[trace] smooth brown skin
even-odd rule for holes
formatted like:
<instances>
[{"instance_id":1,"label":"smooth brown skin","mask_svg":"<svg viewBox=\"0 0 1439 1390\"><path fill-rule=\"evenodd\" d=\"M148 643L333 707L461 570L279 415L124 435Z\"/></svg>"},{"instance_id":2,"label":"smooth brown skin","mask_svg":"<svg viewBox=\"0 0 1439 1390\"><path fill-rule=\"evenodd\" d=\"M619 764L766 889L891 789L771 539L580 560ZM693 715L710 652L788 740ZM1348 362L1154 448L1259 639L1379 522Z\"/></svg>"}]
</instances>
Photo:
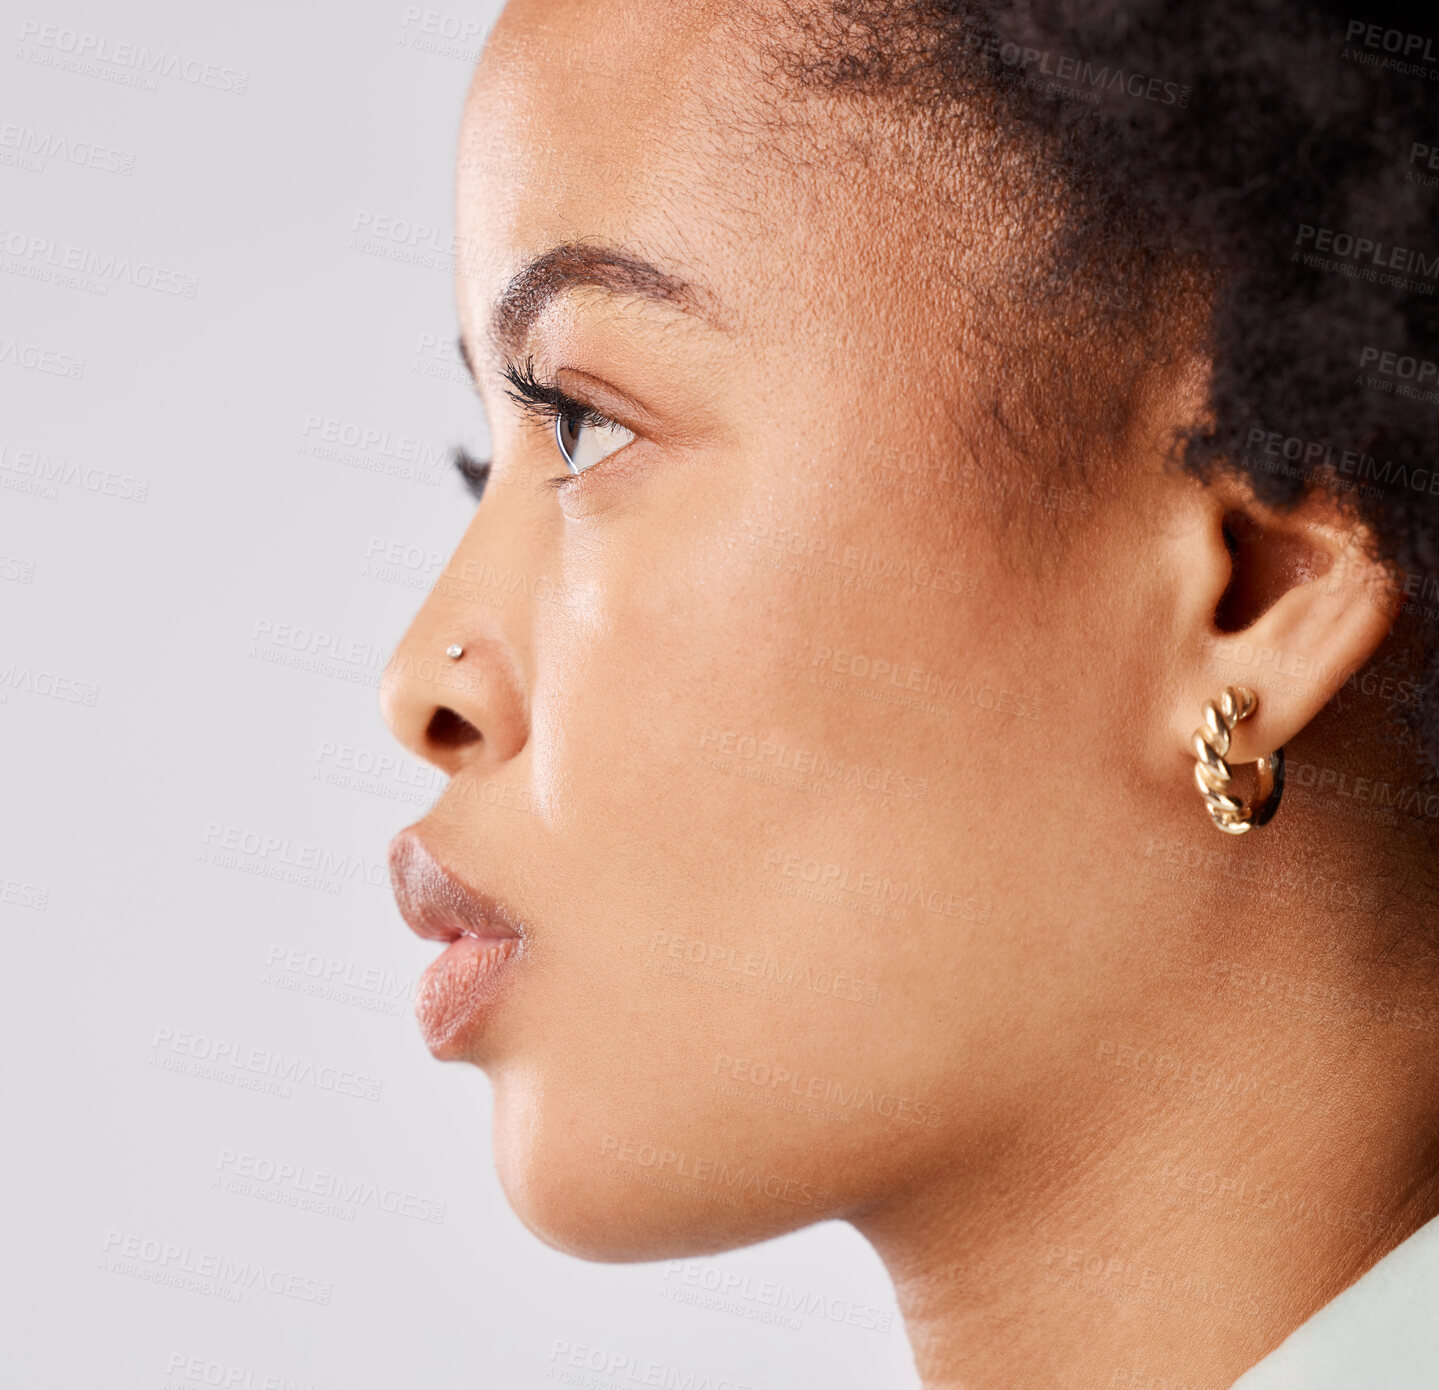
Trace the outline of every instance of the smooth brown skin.
<instances>
[{"instance_id":1,"label":"smooth brown skin","mask_svg":"<svg viewBox=\"0 0 1439 1390\"><path fill-rule=\"evenodd\" d=\"M1381 699L1302 674L1361 668L1387 639L1393 609L1372 600L1378 573L1332 508L1271 517L1228 484L1205 488L1164 466L1165 440L1195 411L1204 362L1181 350L1129 380L1123 424L1068 440L1106 481L1091 498L1021 484L999 513L983 491L924 471L959 459L993 477L1022 468L989 421L996 370L978 301L1004 275L1014 216L977 166L959 170L958 231L941 239L903 159L872 161L870 174L813 152L894 137L879 110L851 112L787 145L745 39L704 8L641 0L516 0L480 63L465 115L459 187L461 319L492 429L496 474L451 564L394 657L383 699L396 736L453 778L420 830L450 868L520 913L533 937L491 1022L463 1053L493 1079L497 1170L517 1214L549 1244L592 1260L644 1260L729 1249L830 1217L853 1221L891 1270L926 1387L1225 1385L1436 1211L1437 993L1415 942L1432 902L1374 891L1404 872L1402 837L1294 783L1273 825L1236 839L1215 832L1194 789L1188 744L1203 702L1239 679L1259 693L1258 714L1236 734L1236 762L1286 744L1290 762L1382 777ZM572 242L618 248L696 286L684 307L581 285L551 299L513 356L633 430L637 440L565 487L552 433L507 400L489 327L493 302L532 257ZM781 772L744 738L862 766L876 789ZM855 586L845 547L945 572L917 586L891 575ZM897 1115L826 1101L767 1104L832 1083L906 1101ZM742 963L760 958L827 975L761 988ZM874 874L926 894L874 917ZM1287 665L1223 663L1216 641L1281 652ZM956 682L945 696L895 698L916 669ZM1233 508L1250 517L1236 577L1220 521ZM857 656L891 663L901 684L837 671ZM659 1187L647 1145L700 1177ZM817 901L803 875L836 871L852 886ZM718 1163L763 1177L727 1202Z\"/></svg>"}]
</instances>

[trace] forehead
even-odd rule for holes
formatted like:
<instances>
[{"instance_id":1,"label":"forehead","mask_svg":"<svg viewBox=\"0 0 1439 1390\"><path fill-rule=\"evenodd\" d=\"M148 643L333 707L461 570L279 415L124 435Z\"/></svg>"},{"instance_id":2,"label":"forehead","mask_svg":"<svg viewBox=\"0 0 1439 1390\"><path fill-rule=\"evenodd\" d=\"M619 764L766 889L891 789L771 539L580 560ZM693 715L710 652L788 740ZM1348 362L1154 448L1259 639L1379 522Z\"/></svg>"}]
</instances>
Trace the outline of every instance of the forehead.
<instances>
[{"instance_id":1,"label":"forehead","mask_svg":"<svg viewBox=\"0 0 1439 1390\"><path fill-rule=\"evenodd\" d=\"M755 242L761 174L752 147L765 142L752 132L763 125L761 84L753 69L753 51L741 54L733 22L718 15L729 7L629 0L517 0L506 8L486 47L466 102L458 164L458 220L468 273L460 278L461 311L469 330L478 331L498 290L525 262L562 244L600 243L635 251L678 274L712 280L731 265L733 279L743 275L733 261Z\"/></svg>"},{"instance_id":2,"label":"forehead","mask_svg":"<svg viewBox=\"0 0 1439 1390\"><path fill-rule=\"evenodd\" d=\"M784 51L802 43L795 17L831 0L511 0L486 45L467 100L458 160L459 306L463 333L474 349L494 359L488 328L498 297L526 265L560 247L584 246L611 249L705 291L715 314L757 362L807 356L818 366L846 369L863 350L913 387L916 355L957 364L955 333L965 333L993 288L1013 281L1013 239L994 235L994 226L1021 226L1014 209L995 211L991 143L950 127L942 143L941 177L920 132L879 98L833 99L827 89L802 89L779 71Z\"/></svg>"}]
</instances>

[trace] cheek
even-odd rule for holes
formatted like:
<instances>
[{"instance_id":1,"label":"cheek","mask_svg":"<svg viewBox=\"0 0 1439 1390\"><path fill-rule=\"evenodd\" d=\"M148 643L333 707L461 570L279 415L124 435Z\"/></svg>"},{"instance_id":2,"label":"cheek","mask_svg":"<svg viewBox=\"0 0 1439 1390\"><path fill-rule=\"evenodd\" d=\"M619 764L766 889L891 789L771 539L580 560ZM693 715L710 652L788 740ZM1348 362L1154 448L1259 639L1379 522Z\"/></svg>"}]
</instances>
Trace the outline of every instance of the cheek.
<instances>
[{"instance_id":1,"label":"cheek","mask_svg":"<svg viewBox=\"0 0 1439 1390\"><path fill-rule=\"evenodd\" d=\"M991 902L981 875L957 866L956 838L978 796L977 774L955 750L955 713L928 713L906 688L934 666L938 645L975 641L952 592L927 600L897 586L857 595L833 561L773 544L778 523L714 507L687 528L682 507L579 552L564 575L567 604L542 618L533 706L533 775L553 808L557 862L546 867L548 941L538 948L517 1024L528 1070L497 1074L500 1167L522 1213L546 1238L580 1247L614 1224L613 1204L656 1199L651 1177L675 1176L676 1154L697 1162L747 1156L789 1192L822 1190L838 1204L863 1198L888 1166L936 1151L954 1114L945 1075L966 1026L955 1014L959 962L983 958ZM691 1230L740 1216L683 1184L662 1221ZM745 1229L785 1229L821 1214L766 1194L743 1208Z\"/></svg>"}]
</instances>

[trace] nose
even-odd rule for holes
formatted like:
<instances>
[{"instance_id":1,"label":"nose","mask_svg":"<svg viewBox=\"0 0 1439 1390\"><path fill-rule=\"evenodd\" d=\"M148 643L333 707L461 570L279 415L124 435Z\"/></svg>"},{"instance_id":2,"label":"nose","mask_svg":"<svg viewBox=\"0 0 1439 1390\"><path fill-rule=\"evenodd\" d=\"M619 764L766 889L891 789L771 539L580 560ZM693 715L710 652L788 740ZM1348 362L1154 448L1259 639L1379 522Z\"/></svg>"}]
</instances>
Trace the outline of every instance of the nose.
<instances>
[{"instance_id":1,"label":"nose","mask_svg":"<svg viewBox=\"0 0 1439 1390\"><path fill-rule=\"evenodd\" d=\"M503 630L504 612L476 602L466 586L441 577L394 653L382 677L380 693L382 712L394 736L410 751L452 776L478 764L499 764L518 755L528 740L528 705L519 654Z\"/></svg>"}]
</instances>

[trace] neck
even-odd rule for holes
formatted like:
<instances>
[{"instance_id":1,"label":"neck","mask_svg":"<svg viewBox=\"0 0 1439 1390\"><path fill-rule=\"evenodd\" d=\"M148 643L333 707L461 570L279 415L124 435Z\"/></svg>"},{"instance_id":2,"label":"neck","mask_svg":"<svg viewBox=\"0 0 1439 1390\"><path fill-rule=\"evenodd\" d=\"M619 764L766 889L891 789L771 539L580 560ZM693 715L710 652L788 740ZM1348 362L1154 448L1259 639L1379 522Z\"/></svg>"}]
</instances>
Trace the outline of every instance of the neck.
<instances>
[{"instance_id":1,"label":"neck","mask_svg":"<svg viewBox=\"0 0 1439 1390\"><path fill-rule=\"evenodd\" d=\"M1166 1052L1116 1040L1093 1049L1086 1068L1103 1079L1114 1105L1102 1115L1074 1115L1057 1131L1005 1154L1005 1172L982 1182L961 1169L947 1186L858 1223L890 1269L926 1390L1043 1385L1202 1390L1226 1386L1439 1209L1431 1129L1400 1103L1385 1068L1363 1064L1334 1037L1320 1059L1286 1030L1262 1029L1228 1043L1194 1038L1191 1047ZM1373 1031L1393 1032L1407 1024L1374 1024ZM1433 1093L1432 1066L1423 1087Z\"/></svg>"},{"instance_id":2,"label":"neck","mask_svg":"<svg viewBox=\"0 0 1439 1390\"><path fill-rule=\"evenodd\" d=\"M855 1221L890 1269L926 1390L1052 1385L1097 1390L1221 1390L1439 1210L1439 990L1432 967L1399 960L1394 943L1419 934L1375 912L1323 910L1291 881L1280 905L1259 876L1196 913L1194 889L1200 870L1163 885L1141 883L1127 908L1136 941L1153 942L1158 921L1167 945L1133 972L1130 1007L1073 1030L1054 1073L1026 1089L1027 1112L952 1155L952 1167ZM1358 882L1376 850L1350 833L1351 870L1328 851L1304 856L1271 841L1286 865L1308 862L1326 884Z\"/></svg>"}]
</instances>

